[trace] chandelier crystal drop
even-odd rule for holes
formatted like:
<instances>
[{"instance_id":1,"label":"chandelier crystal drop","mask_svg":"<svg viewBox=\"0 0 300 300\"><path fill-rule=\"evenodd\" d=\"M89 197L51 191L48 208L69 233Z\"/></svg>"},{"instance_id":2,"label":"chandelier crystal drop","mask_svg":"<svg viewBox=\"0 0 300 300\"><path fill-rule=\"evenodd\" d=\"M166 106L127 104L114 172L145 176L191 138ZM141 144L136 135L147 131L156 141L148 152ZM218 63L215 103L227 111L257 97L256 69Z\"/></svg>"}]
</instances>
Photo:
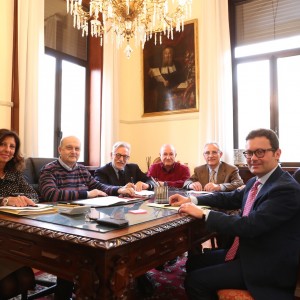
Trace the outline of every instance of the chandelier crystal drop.
<instances>
[{"instance_id":1,"label":"chandelier crystal drop","mask_svg":"<svg viewBox=\"0 0 300 300\"><path fill-rule=\"evenodd\" d=\"M162 43L162 36L164 35L169 39L173 39L173 34L174 30L179 31L184 31L184 22L191 14L191 10L192 0L89 0L89 12L82 4L82 0L67 0L67 12L73 15L73 26L82 31L83 36L91 35L100 39L100 44L102 47L104 37L107 33L113 32L118 50L125 40L127 44L124 51L128 59L133 51L129 44L133 37L135 41L135 46L140 46L144 47L145 42L154 37L155 44ZM171 12L168 8L174 7Z\"/></svg>"}]
</instances>

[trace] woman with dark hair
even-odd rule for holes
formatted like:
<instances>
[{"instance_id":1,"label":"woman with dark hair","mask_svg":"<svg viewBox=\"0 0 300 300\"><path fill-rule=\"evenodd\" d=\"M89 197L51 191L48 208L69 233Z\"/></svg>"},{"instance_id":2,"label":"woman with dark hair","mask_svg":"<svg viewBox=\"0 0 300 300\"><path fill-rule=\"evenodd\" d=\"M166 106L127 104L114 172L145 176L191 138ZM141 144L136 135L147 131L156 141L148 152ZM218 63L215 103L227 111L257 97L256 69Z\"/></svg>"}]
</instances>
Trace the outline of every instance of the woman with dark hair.
<instances>
[{"instance_id":1,"label":"woman with dark hair","mask_svg":"<svg viewBox=\"0 0 300 300\"><path fill-rule=\"evenodd\" d=\"M34 205L38 198L38 196L34 190L26 181L23 177L22 172L25 166L24 159L20 153L20 140L18 136L15 132L5 129L0 129L0 206L23 206ZM8 299L15 296L25 290L34 287L34 275L32 269L9 260L0 258L0 299Z\"/></svg>"}]
</instances>

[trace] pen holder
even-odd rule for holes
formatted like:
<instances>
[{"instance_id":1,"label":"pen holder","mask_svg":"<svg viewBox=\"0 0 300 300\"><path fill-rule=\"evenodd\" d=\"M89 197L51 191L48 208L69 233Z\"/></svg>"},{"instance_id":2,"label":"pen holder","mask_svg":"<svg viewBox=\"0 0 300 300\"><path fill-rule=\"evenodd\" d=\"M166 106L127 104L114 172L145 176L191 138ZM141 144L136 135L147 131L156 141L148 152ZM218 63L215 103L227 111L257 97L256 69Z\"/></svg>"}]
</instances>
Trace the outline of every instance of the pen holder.
<instances>
[{"instance_id":1,"label":"pen holder","mask_svg":"<svg viewBox=\"0 0 300 300\"><path fill-rule=\"evenodd\" d=\"M156 186L154 189L155 199L155 203L162 204L167 204L169 203L168 194L168 187L166 186Z\"/></svg>"}]
</instances>

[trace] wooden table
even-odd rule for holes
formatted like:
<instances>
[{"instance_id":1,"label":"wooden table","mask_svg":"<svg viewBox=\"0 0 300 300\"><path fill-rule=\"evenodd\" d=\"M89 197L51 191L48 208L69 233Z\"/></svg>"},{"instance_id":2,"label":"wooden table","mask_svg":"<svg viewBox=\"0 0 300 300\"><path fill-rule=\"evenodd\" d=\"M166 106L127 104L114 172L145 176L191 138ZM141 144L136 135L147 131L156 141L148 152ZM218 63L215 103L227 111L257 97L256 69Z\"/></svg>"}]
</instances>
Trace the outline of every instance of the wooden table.
<instances>
[{"instance_id":1,"label":"wooden table","mask_svg":"<svg viewBox=\"0 0 300 300\"><path fill-rule=\"evenodd\" d=\"M204 229L204 224L202 220L196 220L187 216L180 215L175 211L151 208L146 205L147 201L142 203L140 207L147 210L147 214L136 216L127 212L126 216L133 225L123 229L113 230L104 233L99 231L85 229L85 225L79 226L56 224L35 219L4 214L0 214L0 256L9 258L30 266L75 282L76 288L76 299L118 299L124 297L131 298L128 287L134 278L159 265L191 249L194 244L198 244L208 239L208 236ZM59 219L64 220L62 215L56 214ZM67 221L73 217L66 217Z\"/></svg>"}]
</instances>

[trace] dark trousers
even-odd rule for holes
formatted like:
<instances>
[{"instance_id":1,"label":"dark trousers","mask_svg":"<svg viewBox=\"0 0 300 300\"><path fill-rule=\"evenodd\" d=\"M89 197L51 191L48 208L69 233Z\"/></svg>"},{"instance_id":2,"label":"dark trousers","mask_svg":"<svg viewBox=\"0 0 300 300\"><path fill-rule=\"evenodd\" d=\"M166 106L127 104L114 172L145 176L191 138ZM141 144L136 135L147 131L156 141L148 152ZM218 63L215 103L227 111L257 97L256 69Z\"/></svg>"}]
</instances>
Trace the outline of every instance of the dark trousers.
<instances>
[{"instance_id":1,"label":"dark trousers","mask_svg":"<svg viewBox=\"0 0 300 300\"><path fill-rule=\"evenodd\" d=\"M57 285L55 291L54 300L68 300L72 299L73 288L74 286L73 282L69 281L59 278L57 278Z\"/></svg>"},{"instance_id":2,"label":"dark trousers","mask_svg":"<svg viewBox=\"0 0 300 300\"><path fill-rule=\"evenodd\" d=\"M216 295L217 290L226 288L241 289L246 289L243 279L240 261L238 258L229 262L224 262L227 250L221 249L217 249L204 252L203 254L195 255L189 255L186 266L187 274L185 281L185 289L189 299L194 300L218 300L217 293Z\"/></svg>"}]
</instances>

